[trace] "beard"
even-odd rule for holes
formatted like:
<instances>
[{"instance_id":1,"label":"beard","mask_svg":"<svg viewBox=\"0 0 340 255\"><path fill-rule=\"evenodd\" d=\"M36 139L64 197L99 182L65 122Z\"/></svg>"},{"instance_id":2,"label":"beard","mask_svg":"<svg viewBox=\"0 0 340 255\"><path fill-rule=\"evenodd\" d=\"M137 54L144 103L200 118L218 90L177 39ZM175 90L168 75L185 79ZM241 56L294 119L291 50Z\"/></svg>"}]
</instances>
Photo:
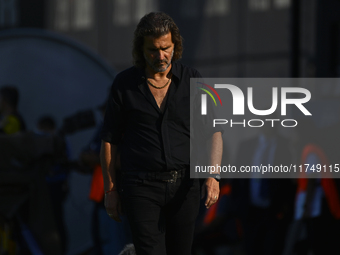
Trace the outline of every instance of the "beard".
<instances>
[{"instance_id":1,"label":"beard","mask_svg":"<svg viewBox=\"0 0 340 255\"><path fill-rule=\"evenodd\" d=\"M174 54L174 50L173 50L170 57L169 61L165 60L160 61L158 60L152 62L151 60L147 58L147 56L143 52L144 58L147 63L151 68L153 71L158 72L163 72L167 70L167 69L170 65ZM165 66L160 66L163 64L165 64Z\"/></svg>"}]
</instances>

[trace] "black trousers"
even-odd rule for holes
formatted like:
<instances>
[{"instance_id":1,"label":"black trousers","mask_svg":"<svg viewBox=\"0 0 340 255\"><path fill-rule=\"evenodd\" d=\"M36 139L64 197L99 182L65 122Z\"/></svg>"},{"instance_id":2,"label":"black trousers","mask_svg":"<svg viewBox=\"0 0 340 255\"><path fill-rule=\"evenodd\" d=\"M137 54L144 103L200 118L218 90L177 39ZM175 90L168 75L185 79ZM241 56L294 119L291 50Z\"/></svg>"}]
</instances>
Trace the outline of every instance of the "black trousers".
<instances>
[{"instance_id":1,"label":"black trousers","mask_svg":"<svg viewBox=\"0 0 340 255\"><path fill-rule=\"evenodd\" d=\"M124 176L122 181L121 196L124 210L130 223L133 241L137 255L190 255L196 218L198 214L200 199L200 187L198 179L189 179L189 177L183 177L173 183L154 180L144 180Z\"/></svg>"}]
</instances>

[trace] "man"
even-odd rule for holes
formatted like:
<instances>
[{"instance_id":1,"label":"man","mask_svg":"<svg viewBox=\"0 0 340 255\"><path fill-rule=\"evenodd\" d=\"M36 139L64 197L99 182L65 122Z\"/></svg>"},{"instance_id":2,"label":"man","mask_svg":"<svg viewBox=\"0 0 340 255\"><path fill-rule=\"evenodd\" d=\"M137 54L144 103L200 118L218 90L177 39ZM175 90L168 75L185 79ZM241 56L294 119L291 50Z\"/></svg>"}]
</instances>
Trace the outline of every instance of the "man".
<instances>
[{"instance_id":1,"label":"man","mask_svg":"<svg viewBox=\"0 0 340 255\"><path fill-rule=\"evenodd\" d=\"M19 101L19 94L18 90L15 86L9 85L5 85L0 88L0 139L1 137L0 146L0 171L12 169L22 165L21 161L27 160L28 156L32 151L26 151L26 147L23 138L24 138L25 124L22 118L17 109ZM19 132L22 134L18 136ZM13 136L14 133L17 136Z\"/></svg>"},{"instance_id":2,"label":"man","mask_svg":"<svg viewBox=\"0 0 340 255\"><path fill-rule=\"evenodd\" d=\"M182 56L182 39L177 26L169 16L163 13L151 13L144 16L138 24L134 34L133 58L135 66L118 74L113 84L105 118L102 135L101 162L103 171L106 209L109 216L115 220L120 221L119 216L123 207L129 221L137 255L147 254L152 255L167 254L186 255L190 254L195 222L199 207L199 179L190 179L189 167L190 161L190 77L201 77L197 71L176 62ZM215 178L207 178L202 188L202 195L206 195L205 205L208 208L217 201L219 193L219 184ZM220 132L215 132L212 136L211 156L210 163L213 165L221 163L222 147L222 137ZM120 159L122 175L122 187L117 189L118 182L115 167L117 159ZM120 157L117 157L117 148L119 144Z\"/></svg>"},{"instance_id":3,"label":"man","mask_svg":"<svg viewBox=\"0 0 340 255\"><path fill-rule=\"evenodd\" d=\"M16 87L12 86L3 86L0 90L0 133L7 134L13 134L21 131L25 131L25 124L20 114L18 113L17 108L19 100L19 93Z\"/></svg>"}]
</instances>

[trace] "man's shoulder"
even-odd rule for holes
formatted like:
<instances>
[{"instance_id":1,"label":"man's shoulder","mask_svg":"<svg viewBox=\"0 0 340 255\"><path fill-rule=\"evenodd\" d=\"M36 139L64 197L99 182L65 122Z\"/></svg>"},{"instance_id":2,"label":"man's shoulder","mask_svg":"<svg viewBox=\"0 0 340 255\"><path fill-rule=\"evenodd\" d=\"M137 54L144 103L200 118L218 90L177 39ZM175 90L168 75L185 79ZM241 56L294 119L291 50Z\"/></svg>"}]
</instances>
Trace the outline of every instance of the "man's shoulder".
<instances>
[{"instance_id":1,"label":"man's shoulder","mask_svg":"<svg viewBox=\"0 0 340 255\"><path fill-rule=\"evenodd\" d=\"M194 68L183 63L179 61L177 61L173 63L173 65L181 70L187 70L193 72L198 72L197 69Z\"/></svg>"},{"instance_id":2,"label":"man's shoulder","mask_svg":"<svg viewBox=\"0 0 340 255\"><path fill-rule=\"evenodd\" d=\"M133 80L141 77L141 70L134 66L131 67L122 71L116 75L115 80L117 82L121 82L121 81L125 82Z\"/></svg>"},{"instance_id":3,"label":"man's shoulder","mask_svg":"<svg viewBox=\"0 0 340 255\"><path fill-rule=\"evenodd\" d=\"M178 61L177 61L173 63L173 71L172 69L173 74L174 74L182 78L182 76L187 77L201 77L201 75L198 70L192 67L186 65Z\"/></svg>"},{"instance_id":4,"label":"man's shoulder","mask_svg":"<svg viewBox=\"0 0 340 255\"><path fill-rule=\"evenodd\" d=\"M114 80L112 85L112 89L119 90L125 90L130 89L136 87L136 84L140 84L144 75L144 71L134 66L124 70L117 74Z\"/></svg>"}]
</instances>

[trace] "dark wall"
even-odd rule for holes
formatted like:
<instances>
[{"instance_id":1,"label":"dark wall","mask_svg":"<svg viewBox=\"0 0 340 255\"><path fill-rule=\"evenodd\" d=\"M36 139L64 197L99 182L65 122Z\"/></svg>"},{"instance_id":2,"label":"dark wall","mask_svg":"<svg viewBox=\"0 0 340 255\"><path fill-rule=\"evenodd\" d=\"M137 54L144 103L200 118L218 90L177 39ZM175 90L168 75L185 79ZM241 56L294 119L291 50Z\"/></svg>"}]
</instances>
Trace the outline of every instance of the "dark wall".
<instances>
[{"instance_id":1,"label":"dark wall","mask_svg":"<svg viewBox=\"0 0 340 255\"><path fill-rule=\"evenodd\" d=\"M37 27L50 29L84 43L106 60L113 67L119 71L129 67L132 63L131 50L133 32L140 17L151 11L159 10L169 13L179 26L184 39L184 49L183 62L199 69L204 76L217 77L229 76L238 77L339 77L340 49L340 0L319 0L301 1L269 0L265 1L251 0L175 0L171 1L155 0L103 0L99 1L89 0L52 0L48 1L40 0L0 0L0 29L11 27Z\"/></svg>"},{"instance_id":2,"label":"dark wall","mask_svg":"<svg viewBox=\"0 0 340 255\"><path fill-rule=\"evenodd\" d=\"M28 27L45 28L45 0L0 0L0 29L10 28L17 27Z\"/></svg>"},{"instance_id":3,"label":"dark wall","mask_svg":"<svg viewBox=\"0 0 340 255\"><path fill-rule=\"evenodd\" d=\"M319 0L318 3L317 13L318 17L317 26L317 38L316 61L316 73L317 77L339 77L340 75L340 10L340 1L336 0Z\"/></svg>"},{"instance_id":4,"label":"dark wall","mask_svg":"<svg viewBox=\"0 0 340 255\"><path fill-rule=\"evenodd\" d=\"M146 13L151 11L160 10L170 14L180 28L184 41L184 49L183 62L199 69L203 75L213 77L231 76L236 77L289 77L290 41L290 8L289 1L269 0L267 5L262 6L259 2L267 1L231 0L210 1L204 0L177 0L169 1L147 0L140 1L134 0L128 0L124 1L112 0L95 1L83 0L93 5L91 14L92 18L91 25L83 27L77 27L74 21L78 6L75 1L54 0L49 2L48 11L48 28L67 35L83 42L92 48L102 56L117 70L122 70L132 65L131 51L133 32L140 18ZM66 22L60 26L60 19L64 15Z\"/></svg>"}]
</instances>

